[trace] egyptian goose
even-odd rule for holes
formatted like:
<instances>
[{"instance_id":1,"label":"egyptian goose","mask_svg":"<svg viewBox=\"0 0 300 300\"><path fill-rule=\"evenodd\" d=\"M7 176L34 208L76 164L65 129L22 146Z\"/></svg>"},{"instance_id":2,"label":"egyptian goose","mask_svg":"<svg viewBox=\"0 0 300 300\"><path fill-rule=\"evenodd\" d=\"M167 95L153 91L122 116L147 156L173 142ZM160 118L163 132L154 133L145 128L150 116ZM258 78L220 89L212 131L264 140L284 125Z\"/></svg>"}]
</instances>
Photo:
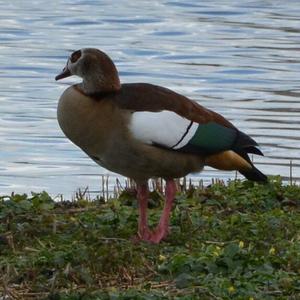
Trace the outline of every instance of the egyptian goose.
<instances>
[{"instance_id":1,"label":"egyptian goose","mask_svg":"<svg viewBox=\"0 0 300 300\"><path fill-rule=\"evenodd\" d=\"M192 172L199 172L206 165L223 170L237 170L250 180L261 182L267 182L267 177L255 167L249 158L248 153L263 155L252 138L240 131L222 116L175 92L163 87L144 83L120 84L118 72L112 60L103 52L97 49L85 48L71 53L64 70L54 79L59 80L75 74L83 79L82 83L68 87L63 93L59 101L57 114L60 127L67 137L78 146L93 160L102 167L135 180L137 187L137 195L139 206L138 237L142 240L158 244L168 233L169 218L176 191L175 178L182 177ZM166 180L166 200L159 223L154 231L149 230L147 219L148 178L161 177Z\"/></svg>"}]
</instances>

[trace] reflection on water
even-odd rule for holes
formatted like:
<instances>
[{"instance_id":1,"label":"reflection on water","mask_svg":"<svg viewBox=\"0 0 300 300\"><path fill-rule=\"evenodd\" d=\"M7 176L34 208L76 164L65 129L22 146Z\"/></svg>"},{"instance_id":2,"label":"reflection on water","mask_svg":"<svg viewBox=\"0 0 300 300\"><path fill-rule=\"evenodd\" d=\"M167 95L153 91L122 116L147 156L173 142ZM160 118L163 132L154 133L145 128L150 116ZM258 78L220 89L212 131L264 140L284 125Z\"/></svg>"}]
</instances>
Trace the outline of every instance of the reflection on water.
<instances>
[{"instance_id":1,"label":"reflection on water","mask_svg":"<svg viewBox=\"0 0 300 300\"><path fill-rule=\"evenodd\" d=\"M289 160L293 160L293 175L300 178L300 83L299 78L300 70L299 25L300 1L230 1L230 6L221 0L204 3L197 1L106 1L68 1L53 2L39 0L35 1L22 1L0 2L0 140L0 193L39 191L45 189L54 195L60 193L70 196L76 188L89 186L92 191L100 190L100 174L109 174L106 170L100 168L96 165L62 135L56 120L56 107L59 96L66 87L79 79L72 78L58 84L53 79L63 66L70 51L87 46L100 48L108 53L116 62L123 82L148 82L165 86L198 101L203 105L220 112L240 128L255 138L260 144L266 156L253 158L265 173L289 176ZM211 177L232 178L236 174L208 169L200 175L196 173L193 178L209 181ZM116 174L110 174L110 184L114 183Z\"/></svg>"}]
</instances>

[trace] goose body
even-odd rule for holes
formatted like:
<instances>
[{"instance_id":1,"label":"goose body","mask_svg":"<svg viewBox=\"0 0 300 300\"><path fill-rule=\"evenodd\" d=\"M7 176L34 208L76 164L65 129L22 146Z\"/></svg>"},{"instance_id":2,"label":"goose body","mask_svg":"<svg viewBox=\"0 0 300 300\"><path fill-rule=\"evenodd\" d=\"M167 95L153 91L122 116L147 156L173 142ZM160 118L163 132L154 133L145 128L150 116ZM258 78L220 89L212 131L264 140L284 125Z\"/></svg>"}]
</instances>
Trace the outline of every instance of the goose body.
<instances>
[{"instance_id":1,"label":"goose body","mask_svg":"<svg viewBox=\"0 0 300 300\"><path fill-rule=\"evenodd\" d=\"M63 131L68 138L90 156L96 163L109 170L115 172L133 179L137 182L144 182L148 179L153 177L174 178L181 177L191 172L199 171L203 168L204 162L203 157L193 154L182 155L181 153L174 151L170 151L161 146L153 146L150 140L146 142L140 138L139 133L135 136L136 126L140 125L140 121L134 119L134 113L130 110L124 109L117 105L114 96L108 96L104 99L96 100L81 93L78 86L72 86L65 91L60 99L58 107L58 121ZM178 164L173 164L175 160Z\"/></svg>"},{"instance_id":2,"label":"goose body","mask_svg":"<svg viewBox=\"0 0 300 300\"><path fill-rule=\"evenodd\" d=\"M138 234L141 240L157 243L168 234L168 221L172 203L176 191L173 179L181 177L193 172L201 171L205 165L224 170L237 170L249 179L263 182L267 180L265 175L256 169L248 157L248 153L252 153L262 155L255 141L240 131L222 116L175 92L162 87L144 83L120 84L117 69L109 57L98 49L86 48L72 53L63 72L56 77L57 80L73 75L77 75L83 78L83 82L69 87L64 92L60 98L57 113L59 125L67 137L98 164L107 169L135 180L137 184L140 217ZM147 185L147 179L160 176L166 180L166 204L157 229L153 232L148 229L146 208L148 190Z\"/></svg>"}]
</instances>

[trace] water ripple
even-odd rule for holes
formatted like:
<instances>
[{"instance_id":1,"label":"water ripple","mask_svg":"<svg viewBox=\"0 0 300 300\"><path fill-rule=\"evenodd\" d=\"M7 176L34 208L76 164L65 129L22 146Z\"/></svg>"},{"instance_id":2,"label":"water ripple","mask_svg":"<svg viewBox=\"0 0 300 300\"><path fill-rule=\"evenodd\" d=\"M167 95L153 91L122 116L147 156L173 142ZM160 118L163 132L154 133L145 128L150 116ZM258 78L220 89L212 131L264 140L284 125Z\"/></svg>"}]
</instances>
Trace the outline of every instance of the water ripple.
<instances>
[{"instance_id":1,"label":"water ripple","mask_svg":"<svg viewBox=\"0 0 300 300\"><path fill-rule=\"evenodd\" d=\"M51 2L43 0L0 2L0 37L2 42L0 46L0 134L1 150L0 163L1 193L38 191L45 189L54 195L62 193L69 197L76 188L89 186L92 191L100 190L100 175L109 174L111 188L117 175L100 168L64 137L56 122L56 107L59 96L68 85L79 81L74 77L57 85L53 78L63 67L70 52L81 47L98 47L109 53L117 65L123 82L149 82L173 89L224 115L240 128L255 138L261 145L266 157L254 157L255 161L265 173L289 176L290 159L293 163L294 178L300 178L300 104L299 73L300 69L299 24L300 2L296 0L286 2L272 1L235 0L228 2L217 0L202 2L194 0L160 1L139 1L139 5L129 1L69 1ZM192 178L195 183L202 177L207 182L214 176L224 179L236 177L235 172L221 172L208 168L201 174L194 174Z\"/></svg>"}]
</instances>

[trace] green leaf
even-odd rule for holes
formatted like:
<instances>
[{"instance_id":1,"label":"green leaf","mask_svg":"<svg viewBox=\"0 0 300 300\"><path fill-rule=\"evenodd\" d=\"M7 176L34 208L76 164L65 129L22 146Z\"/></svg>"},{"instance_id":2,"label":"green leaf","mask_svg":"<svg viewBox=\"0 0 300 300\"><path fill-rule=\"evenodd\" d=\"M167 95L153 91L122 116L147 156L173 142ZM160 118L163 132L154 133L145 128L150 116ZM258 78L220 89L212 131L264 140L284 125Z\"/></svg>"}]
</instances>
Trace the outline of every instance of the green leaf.
<instances>
[{"instance_id":1,"label":"green leaf","mask_svg":"<svg viewBox=\"0 0 300 300\"><path fill-rule=\"evenodd\" d=\"M175 278L175 284L177 288L182 289L193 285L194 283L194 277L191 275L187 273L183 273L181 274Z\"/></svg>"},{"instance_id":2,"label":"green leaf","mask_svg":"<svg viewBox=\"0 0 300 300\"><path fill-rule=\"evenodd\" d=\"M239 254L240 249L238 244L234 243L227 245L224 249L223 255L226 257L226 256L230 258L233 258L238 252Z\"/></svg>"}]
</instances>

